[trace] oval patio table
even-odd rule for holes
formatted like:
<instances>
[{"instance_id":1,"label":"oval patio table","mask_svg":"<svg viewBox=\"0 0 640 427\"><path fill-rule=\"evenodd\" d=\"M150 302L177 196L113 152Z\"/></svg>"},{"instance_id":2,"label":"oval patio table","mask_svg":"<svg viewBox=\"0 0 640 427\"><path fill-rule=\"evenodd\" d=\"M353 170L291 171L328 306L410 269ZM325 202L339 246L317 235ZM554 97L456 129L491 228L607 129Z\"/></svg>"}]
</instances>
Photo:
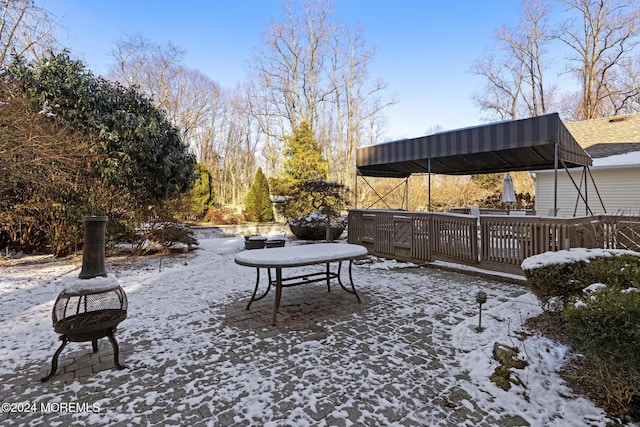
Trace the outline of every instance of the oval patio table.
<instances>
[{"instance_id":1,"label":"oval patio table","mask_svg":"<svg viewBox=\"0 0 640 427\"><path fill-rule=\"evenodd\" d=\"M319 243L315 244L297 245L278 248L273 248L246 250L236 255L235 262L241 266L255 267L257 271L256 285L247 307L248 310L252 302L264 298L269 292L272 285L276 290L272 322L272 326L276 324L277 313L280 304L282 288L310 283L325 281L330 292L330 279L336 278L342 289L355 295L359 303L361 299L355 289L352 276L352 264L354 260L364 258L368 252L366 248L360 245L336 243ZM303 267L325 263L326 267L323 272L313 272L292 277L282 278L282 268ZM268 279L268 285L266 291L256 298L259 284L261 267L267 269ZM341 279L341 269L343 261L349 261L349 277L351 290L344 286ZM337 263L337 270L331 270L331 263ZM272 280L271 269L275 269L275 280Z\"/></svg>"}]
</instances>

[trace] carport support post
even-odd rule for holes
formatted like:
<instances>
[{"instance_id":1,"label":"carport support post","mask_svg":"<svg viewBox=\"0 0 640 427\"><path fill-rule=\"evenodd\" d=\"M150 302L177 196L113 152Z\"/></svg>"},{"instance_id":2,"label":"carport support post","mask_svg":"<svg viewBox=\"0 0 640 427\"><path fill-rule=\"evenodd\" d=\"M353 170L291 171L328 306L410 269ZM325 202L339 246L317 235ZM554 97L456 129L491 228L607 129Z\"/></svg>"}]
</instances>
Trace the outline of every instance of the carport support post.
<instances>
[{"instance_id":1,"label":"carport support post","mask_svg":"<svg viewBox=\"0 0 640 427\"><path fill-rule=\"evenodd\" d=\"M405 208L408 212L409 208L409 200L408 181L409 177L406 177L405 180L404 199Z\"/></svg>"},{"instance_id":2,"label":"carport support post","mask_svg":"<svg viewBox=\"0 0 640 427\"><path fill-rule=\"evenodd\" d=\"M431 158L428 158L428 200L427 211L431 213Z\"/></svg>"},{"instance_id":3,"label":"carport support post","mask_svg":"<svg viewBox=\"0 0 640 427\"><path fill-rule=\"evenodd\" d=\"M585 187L585 216L589 215L589 211L590 211L588 204L588 181L586 178L586 171L587 167L585 165L583 168L583 173L585 177L584 181Z\"/></svg>"},{"instance_id":4,"label":"carport support post","mask_svg":"<svg viewBox=\"0 0 640 427\"><path fill-rule=\"evenodd\" d=\"M558 180L558 143L557 141L554 145L554 168L555 172L554 181L554 200L553 217L557 216L557 202Z\"/></svg>"},{"instance_id":5,"label":"carport support post","mask_svg":"<svg viewBox=\"0 0 640 427\"><path fill-rule=\"evenodd\" d=\"M355 185L355 192L354 209L357 209L358 199L358 178L360 175L360 173L356 166Z\"/></svg>"}]
</instances>

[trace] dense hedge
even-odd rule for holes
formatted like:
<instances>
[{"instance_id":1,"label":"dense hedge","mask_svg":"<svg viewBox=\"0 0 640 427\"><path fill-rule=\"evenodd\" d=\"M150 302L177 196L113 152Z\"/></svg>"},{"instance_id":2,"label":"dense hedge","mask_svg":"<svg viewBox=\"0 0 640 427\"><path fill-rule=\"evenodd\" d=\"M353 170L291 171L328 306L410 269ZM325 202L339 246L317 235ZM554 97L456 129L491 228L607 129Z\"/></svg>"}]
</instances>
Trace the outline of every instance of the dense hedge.
<instances>
[{"instance_id":1,"label":"dense hedge","mask_svg":"<svg viewBox=\"0 0 640 427\"><path fill-rule=\"evenodd\" d=\"M583 391L603 405L607 412L637 420L640 416L640 253L618 250L572 249L538 255L526 259L522 264L529 286L546 308L561 309L568 337L575 348L583 354L578 365L578 372L568 375L568 379L577 384ZM550 304L555 300L563 304Z\"/></svg>"},{"instance_id":2,"label":"dense hedge","mask_svg":"<svg viewBox=\"0 0 640 427\"><path fill-rule=\"evenodd\" d=\"M623 288L616 286L609 286L602 284L600 288L594 286L587 288L582 296L575 298L572 304L568 304L564 312L565 324L569 335L578 346L588 352L603 355L615 361L627 361L640 365L640 289L635 287Z\"/></svg>"},{"instance_id":3,"label":"dense hedge","mask_svg":"<svg viewBox=\"0 0 640 427\"><path fill-rule=\"evenodd\" d=\"M527 258L522 264L523 269L529 288L540 300L546 309L562 309L570 298L580 295L583 289L594 283L602 283L623 288L634 287L640 285L640 253L623 250L612 250L576 248L554 252L549 252ZM554 300L562 303L553 305Z\"/></svg>"}]
</instances>

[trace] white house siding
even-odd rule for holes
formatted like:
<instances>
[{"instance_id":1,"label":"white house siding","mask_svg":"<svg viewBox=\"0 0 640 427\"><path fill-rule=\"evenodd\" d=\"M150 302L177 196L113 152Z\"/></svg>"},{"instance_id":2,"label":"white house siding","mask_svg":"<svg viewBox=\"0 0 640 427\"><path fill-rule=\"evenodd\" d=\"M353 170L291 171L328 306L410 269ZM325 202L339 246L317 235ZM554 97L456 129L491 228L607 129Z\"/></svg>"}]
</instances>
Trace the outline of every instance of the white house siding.
<instances>
[{"instance_id":1,"label":"white house siding","mask_svg":"<svg viewBox=\"0 0 640 427\"><path fill-rule=\"evenodd\" d=\"M612 166L592 167L591 172L601 198L608 213L640 214L640 165ZM538 215L546 216L554 207L554 170L535 172L536 191L535 202L535 208ZM576 201L578 193L564 169L558 169L558 188L557 205L559 209L558 216L572 217L576 208ZM596 214L605 213L590 178L587 172L587 199L592 212ZM583 168L569 170L577 186L580 184ZM584 202L579 198L575 216L583 216L587 215ZM584 182L582 187L584 195Z\"/></svg>"}]
</instances>

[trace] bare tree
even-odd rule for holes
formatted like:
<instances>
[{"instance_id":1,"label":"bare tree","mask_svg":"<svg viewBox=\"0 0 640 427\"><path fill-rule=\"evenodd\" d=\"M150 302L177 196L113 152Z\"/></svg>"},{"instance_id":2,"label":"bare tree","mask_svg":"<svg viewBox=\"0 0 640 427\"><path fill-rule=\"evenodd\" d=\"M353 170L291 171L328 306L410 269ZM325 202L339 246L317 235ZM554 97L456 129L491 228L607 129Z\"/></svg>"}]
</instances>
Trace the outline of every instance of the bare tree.
<instances>
[{"instance_id":1,"label":"bare tree","mask_svg":"<svg viewBox=\"0 0 640 427\"><path fill-rule=\"evenodd\" d=\"M496 117L500 120L513 119L518 118L518 102L521 97L522 91L523 77L521 65L511 58L497 60L493 55L489 54L483 58L475 62L472 68L473 73L485 78L485 84L481 92L473 94L472 98L480 109L489 113L490 118Z\"/></svg>"},{"instance_id":2,"label":"bare tree","mask_svg":"<svg viewBox=\"0 0 640 427\"><path fill-rule=\"evenodd\" d=\"M202 143L202 134L210 124L220 106L221 91L218 84L199 71L184 67L181 63L184 51L170 43L164 46L153 44L140 35L126 36L118 42L112 53L117 65L110 71L110 76L126 86L135 86L153 100L155 106L163 109L171 121L182 133L183 139L193 147L202 156L207 154L199 151L206 150L207 145Z\"/></svg>"},{"instance_id":3,"label":"bare tree","mask_svg":"<svg viewBox=\"0 0 640 427\"><path fill-rule=\"evenodd\" d=\"M264 37L263 46L255 52L254 67L256 84L252 105L252 110L261 130L265 133L265 157L268 162L267 172L277 172L282 140L303 121L310 123L316 138L323 150L324 157L330 160L329 178L348 185L353 181L355 149L363 143L376 142L380 136L383 109L394 102L385 100L381 95L387 85L379 81L371 83L368 77L368 67L374 52L365 42L360 29L351 30L334 19L330 0L306 0L297 8L293 2L286 2L283 11L284 23L271 23Z\"/></svg>"},{"instance_id":4,"label":"bare tree","mask_svg":"<svg viewBox=\"0 0 640 427\"><path fill-rule=\"evenodd\" d=\"M255 170L257 169L256 158L257 144L259 140L254 129L255 123L247 113L246 98L236 92L232 92L227 99L226 118L220 137L219 151L221 155L221 175L220 190L221 198L224 202L236 205L242 201L252 182Z\"/></svg>"},{"instance_id":5,"label":"bare tree","mask_svg":"<svg viewBox=\"0 0 640 427\"><path fill-rule=\"evenodd\" d=\"M271 114L282 117L287 128L279 130L286 132L296 128L303 121L308 121L315 130L318 114L319 104L324 101L329 91L324 82L324 61L327 56L328 42L335 25L330 19L332 12L327 2L320 0L306 0L300 13L296 8L294 3L285 2L283 9L284 23L272 22L263 38L263 48L256 51L253 66L256 71L258 82L265 96L263 100L268 103L267 110Z\"/></svg>"},{"instance_id":6,"label":"bare tree","mask_svg":"<svg viewBox=\"0 0 640 427\"><path fill-rule=\"evenodd\" d=\"M486 82L483 91L472 96L477 105L483 110L500 119L515 119L521 116L529 117L547 113L551 102L550 89L545 82L545 69L544 65L546 46L550 39L547 28L549 8L545 0L527 0L522 3L520 25L514 28L503 26L496 32L494 37L497 42L497 50L487 54L473 64L472 72L484 78Z\"/></svg>"},{"instance_id":7,"label":"bare tree","mask_svg":"<svg viewBox=\"0 0 640 427\"><path fill-rule=\"evenodd\" d=\"M59 22L44 8L36 6L34 1L26 0L0 0L0 65L6 65L11 59L12 54L24 56L31 58L40 58L49 50L53 49L57 44L57 40L54 34L54 30Z\"/></svg>"},{"instance_id":8,"label":"bare tree","mask_svg":"<svg viewBox=\"0 0 640 427\"><path fill-rule=\"evenodd\" d=\"M163 105L171 95L171 83L175 80L178 68L185 53L183 50L169 42L164 46L152 43L141 34L123 36L117 43L111 54L117 63L110 71L109 76L127 86L136 86L158 105Z\"/></svg>"},{"instance_id":9,"label":"bare tree","mask_svg":"<svg viewBox=\"0 0 640 427\"><path fill-rule=\"evenodd\" d=\"M630 65L629 61L640 41L640 3L636 0L561 0L568 8L568 13L575 13L576 17L567 21L557 34L557 38L566 44L573 53L570 57L569 71L577 77L581 84L581 95L578 116L583 121L624 110L626 106L637 94L637 87L633 88L618 83L616 79L624 72L624 67Z\"/></svg>"},{"instance_id":10,"label":"bare tree","mask_svg":"<svg viewBox=\"0 0 640 427\"><path fill-rule=\"evenodd\" d=\"M153 100L156 106L164 110L171 121L181 132L185 142L189 144L213 176L215 198L218 204L237 204L242 200L252 181L256 166L257 143L261 140L256 131L257 126L250 113L250 96L245 96L242 90L222 90L217 83L199 71L184 67L181 63L184 51L170 43L164 46L153 44L140 35L123 37L112 53L117 62L110 75L127 86L135 86Z\"/></svg>"},{"instance_id":11,"label":"bare tree","mask_svg":"<svg viewBox=\"0 0 640 427\"><path fill-rule=\"evenodd\" d=\"M235 90L223 90L214 108L211 109L208 119L203 125L198 135L200 159L208 168L213 176L214 188L217 202L223 204L237 204L241 202L252 183L257 164L258 145L261 140L259 124L249 113L251 109L250 103L254 100L243 88Z\"/></svg>"},{"instance_id":12,"label":"bare tree","mask_svg":"<svg viewBox=\"0 0 640 427\"><path fill-rule=\"evenodd\" d=\"M546 51L545 46L550 38L546 27L549 14L549 7L544 0L530 0L523 3L521 23L522 30L520 34L513 34L505 33L505 42L511 47L513 54L521 63L525 71L524 82L528 96L524 96L523 100L527 107L528 117L548 113L550 98L545 85L545 69L542 61Z\"/></svg>"},{"instance_id":13,"label":"bare tree","mask_svg":"<svg viewBox=\"0 0 640 427\"><path fill-rule=\"evenodd\" d=\"M373 48L368 47L358 26L352 29L342 26L338 26L332 36L329 76L329 83L332 88L328 112L324 115L325 121L322 130L326 135L321 140L332 141L326 148L327 156L332 166L330 173L331 178L352 188L355 183L355 150L360 146L377 142L379 136L376 132L384 109L395 103L395 99L382 96L388 85L380 79L370 82L367 78L368 67L375 53Z\"/></svg>"},{"instance_id":14,"label":"bare tree","mask_svg":"<svg viewBox=\"0 0 640 427\"><path fill-rule=\"evenodd\" d=\"M163 105L167 112L170 119L183 133L185 140L195 146L195 141L204 128L210 125L209 119L219 109L222 98L222 92L218 84L199 71L180 66L176 69L175 80L170 84L171 94Z\"/></svg>"},{"instance_id":15,"label":"bare tree","mask_svg":"<svg viewBox=\"0 0 640 427\"><path fill-rule=\"evenodd\" d=\"M245 104L247 107L247 112L250 116L255 124L257 133L261 143L261 148L260 152L264 166L264 171L267 177L272 177L277 176L283 158L282 151L282 136L286 133L284 129L288 129L287 120L277 113L277 106L269 101L270 97L270 90L264 89L260 85L256 84L257 78L251 80L254 84L247 84L244 88Z\"/></svg>"},{"instance_id":16,"label":"bare tree","mask_svg":"<svg viewBox=\"0 0 640 427\"><path fill-rule=\"evenodd\" d=\"M633 57L627 58L620 62L620 66L615 81L616 85L615 90L610 90L608 95L611 105L611 115L628 114L640 111L640 56L634 55Z\"/></svg>"}]
</instances>

